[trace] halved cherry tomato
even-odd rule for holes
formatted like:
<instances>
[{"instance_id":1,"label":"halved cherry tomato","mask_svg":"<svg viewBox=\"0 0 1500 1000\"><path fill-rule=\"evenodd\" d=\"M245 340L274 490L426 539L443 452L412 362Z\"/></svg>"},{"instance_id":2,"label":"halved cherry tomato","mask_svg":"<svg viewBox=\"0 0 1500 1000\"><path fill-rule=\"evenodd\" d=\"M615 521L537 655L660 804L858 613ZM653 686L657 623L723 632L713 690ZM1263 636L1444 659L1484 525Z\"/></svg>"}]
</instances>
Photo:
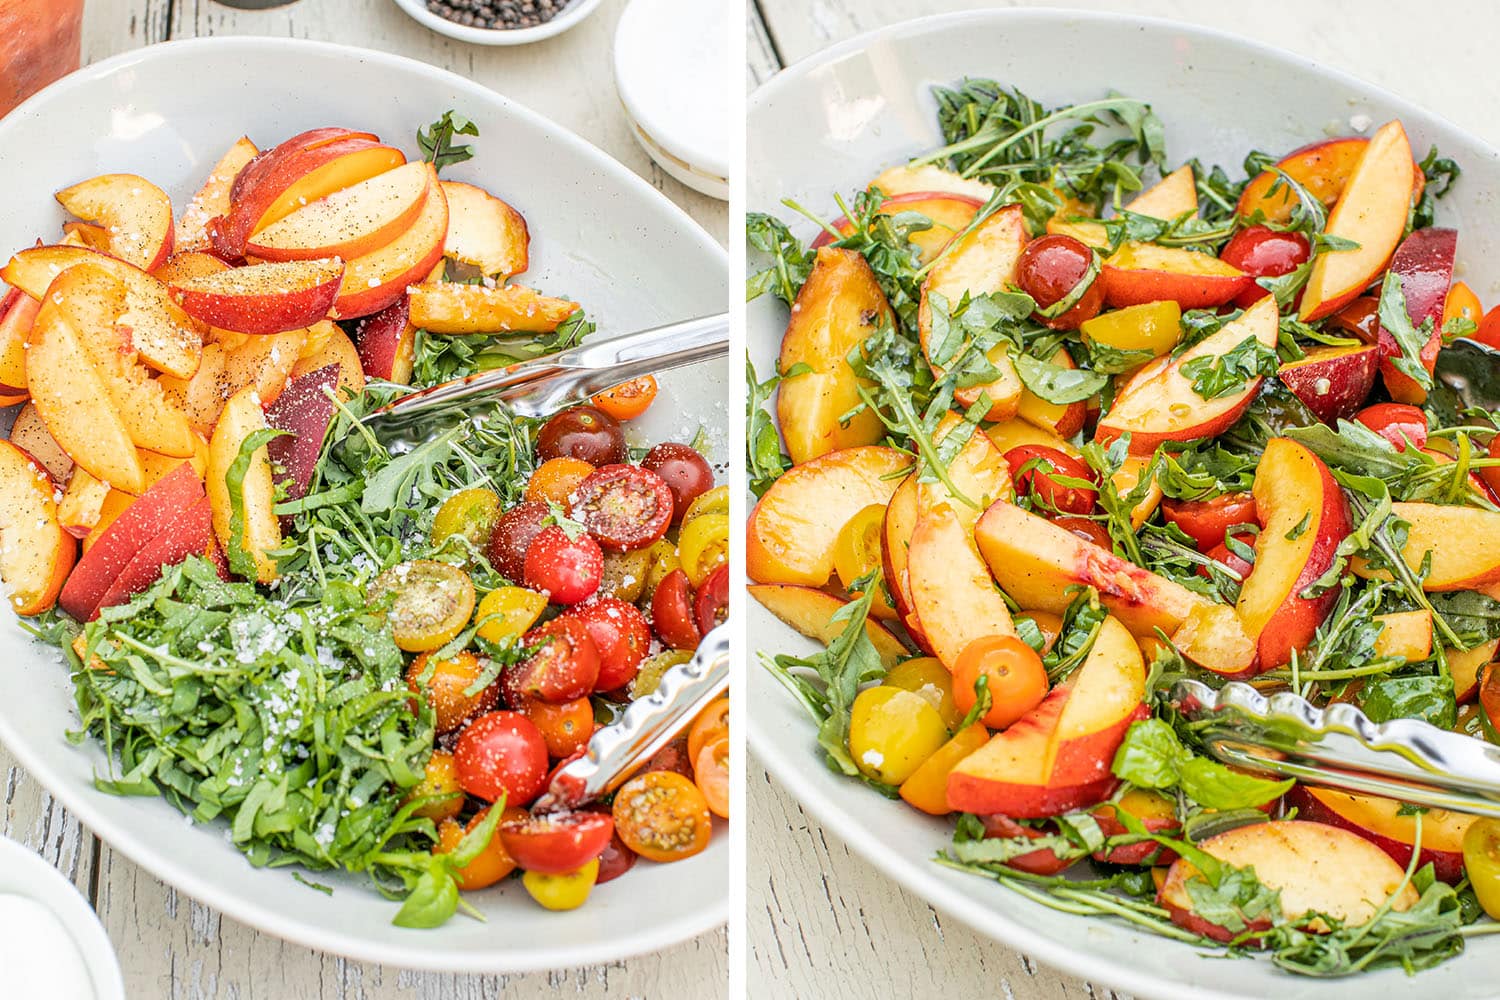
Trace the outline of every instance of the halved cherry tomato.
<instances>
[{"instance_id":1,"label":"halved cherry tomato","mask_svg":"<svg viewBox=\"0 0 1500 1000\"><path fill-rule=\"evenodd\" d=\"M529 895L543 908L553 911L565 911L579 908L587 901L592 889L597 882L599 864L598 860L591 860L576 871L559 874L551 874L527 871L523 873L522 882Z\"/></svg>"},{"instance_id":2,"label":"halved cherry tomato","mask_svg":"<svg viewBox=\"0 0 1500 1000\"><path fill-rule=\"evenodd\" d=\"M605 552L602 579L598 593L599 597L611 597L634 604L641 597L652 562L652 554L660 542L650 548L625 552Z\"/></svg>"},{"instance_id":3,"label":"halved cherry tomato","mask_svg":"<svg viewBox=\"0 0 1500 1000\"><path fill-rule=\"evenodd\" d=\"M623 421L635 419L643 414L655 400L659 387L653 375L645 375L613 387L592 397L591 404L617 420Z\"/></svg>"},{"instance_id":4,"label":"halved cherry tomato","mask_svg":"<svg viewBox=\"0 0 1500 1000\"><path fill-rule=\"evenodd\" d=\"M557 524L544 527L535 537L526 551L523 578L529 588L546 593L551 601L561 604L576 604L592 596L597 591L602 578L603 553L598 543L589 535L581 534L575 539L570 537L565 529Z\"/></svg>"},{"instance_id":5,"label":"halved cherry tomato","mask_svg":"<svg viewBox=\"0 0 1500 1000\"><path fill-rule=\"evenodd\" d=\"M975 639L966 646L959 656L953 672L953 688L955 703L966 714L976 703L975 684L981 675L987 676L992 705L982 720L990 729L1004 729L1027 714L1041 702L1048 690L1048 677L1040 657L1030 646L1015 636L991 635Z\"/></svg>"},{"instance_id":6,"label":"halved cherry tomato","mask_svg":"<svg viewBox=\"0 0 1500 1000\"><path fill-rule=\"evenodd\" d=\"M728 734L730 707L728 695L716 699L703 709L694 720L688 732L686 745L688 760L695 761L704 746Z\"/></svg>"},{"instance_id":7,"label":"halved cherry tomato","mask_svg":"<svg viewBox=\"0 0 1500 1000\"><path fill-rule=\"evenodd\" d=\"M729 600L729 574L727 565L720 565L709 574L697 591L694 604L694 613L697 626L702 633L706 634L726 619Z\"/></svg>"},{"instance_id":8,"label":"halved cherry tomato","mask_svg":"<svg viewBox=\"0 0 1500 1000\"><path fill-rule=\"evenodd\" d=\"M722 818L729 818L729 763L730 741L727 734L703 747L695 758L694 782L702 793L711 812Z\"/></svg>"},{"instance_id":9,"label":"halved cherry tomato","mask_svg":"<svg viewBox=\"0 0 1500 1000\"><path fill-rule=\"evenodd\" d=\"M546 502L527 500L499 515L492 532L488 552L490 563L510 582L521 582L524 577L525 557L530 544L542 530L551 513Z\"/></svg>"},{"instance_id":10,"label":"halved cherry tomato","mask_svg":"<svg viewBox=\"0 0 1500 1000\"><path fill-rule=\"evenodd\" d=\"M679 650L694 650L703 638L697 626L692 604L692 595L687 576L682 569L676 569L667 575L658 586L652 599L652 623L656 633L666 645Z\"/></svg>"},{"instance_id":11,"label":"halved cherry tomato","mask_svg":"<svg viewBox=\"0 0 1500 1000\"><path fill-rule=\"evenodd\" d=\"M623 430L616 419L592 406L577 406L556 414L546 422L538 433L536 447L538 457L544 460L566 456L582 460L597 467L626 461L627 451Z\"/></svg>"},{"instance_id":12,"label":"halved cherry tomato","mask_svg":"<svg viewBox=\"0 0 1500 1000\"><path fill-rule=\"evenodd\" d=\"M483 622L477 629L477 635L490 642L501 644L517 639L533 626L547 606L547 598L538 592L519 587L505 586L489 592L480 601L474 615L475 622Z\"/></svg>"},{"instance_id":13,"label":"halved cherry tomato","mask_svg":"<svg viewBox=\"0 0 1500 1000\"><path fill-rule=\"evenodd\" d=\"M1063 484L1053 477L1069 477L1082 481L1093 482L1097 478L1088 466L1055 448L1039 445L1021 445L1006 451L1005 456L1018 495L1032 495L1043 513L1090 514L1097 500L1097 490L1090 487Z\"/></svg>"},{"instance_id":14,"label":"halved cherry tomato","mask_svg":"<svg viewBox=\"0 0 1500 1000\"><path fill-rule=\"evenodd\" d=\"M468 725L459 736L454 753L460 783L465 792L487 802L494 802L503 795L508 805L526 805L543 791L548 768L548 759L545 741L535 725L516 711L493 711L481 716Z\"/></svg>"},{"instance_id":15,"label":"halved cherry tomato","mask_svg":"<svg viewBox=\"0 0 1500 1000\"><path fill-rule=\"evenodd\" d=\"M668 771L651 771L633 777L618 790L613 805L613 815L616 827L627 846L641 856L656 862L673 862L695 855L707 847L712 831L711 814L703 794L692 781L680 774Z\"/></svg>"},{"instance_id":16,"label":"halved cherry tomato","mask_svg":"<svg viewBox=\"0 0 1500 1000\"><path fill-rule=\"evenodd\" d=\"M682 518L683 523L689 522L700 516L711 514L729 514L728 486L717 486L696 498L688 506Z\"/></svg>"},{"instance_id":17,"label":"halved cherry tomato","mask_svg":"<svg viewBox=\"0 0 1500 1000\"><path fill-rule=\"evenodd\" d=\"M550 757L559 759L569 757L584 750L595 729L595 718L591 698L581 697L570 701L554 704L538 699L526 699L519 710L536 725L543 737Z\"/></svg>"},{"instance_id":18,"label":"halved cherry tomato","mask_svg":"<svg viewBox=\"0 0 1500 1000\"><path fill-rule=\"evenodd\" d=\"M548 874L561 874L574 871L598 857L607 845L614 830L614 822L612 816L590 811L577 811L540 816L527 815L502 822L497 832L507 851L519 866L527 871Z\"/></svg>"},{"instance_id":19,"label":"halved cherry tomato","mask_svg":"<svg viewBox=\"0 0 1500 1000\"><path fill-rule=\"evenodd\" d=\"M1094 260L1094 251L1074 237L1058 234L1049 234L1030 241L1016 262L1016 283L1043 309L1053 306L1074 292L1079 282L1085 279ZM1097 280L1097 271L1094 279L1075 304L1061 315L1053 318L1036 315L1037 321L1052 329L1072 330L1099 313L1103 304L1103 282Z\"/></svg>"},{"instance_id":20,"label":"halved cherry tomato","mask_svg":"<svg viewBox=\"0 0 1500 1000\"><path fill-rule=\"evenodd\" d=\"M1188 501L1168 498L1162 501L1161 508L1166 521L1177 526L1192 539L1201 553L1224 543L1227 531L1236 525L1258 525L1256 503L1251 493L1228 493L1208 500Z\"/></svg>"},{"instance_id":21,"label":"halved cherry tomato","mask_svg":"<svg viewBox=\"0 0 1500 1000\"><path fill-rule=\"evenodd\" d=\"M435 731L440 735L455 731L469 719L494 707L498 698L494 685L488 685L471 695L465 692L484 674L484 666L474 653L464 650L447 659L431 662L429 653L423 653L413 660L406 672L406 681L412 691L422 693L433 709Z\"/></svg>"},{"instance_id":22,"label":"halved cherry tomato","mask_svg":"<svg viewBox=\"0 0 1500 1000\"><path fill-rule=\"evenodd\" d=\"M1004 862L1006 866L1028 873L1046 876L1056 875L1068 867L1072 862L1060 859L1050 847L1018 855ZM1021 837L1035 840L1047 835L1045 831L1021 824L1002 814L990 814L981 818L987 837L1010 839Z\"/></svg>"},{"instance_id":23,"label":"halved cherry tomato","mask_svg":"<svg viewBox=\"0 0 1500 1000\"><path fill-rule=\"evenodd\" d=\"M1500 305L1497 305L1484 314L1478 322L1478 329L1471 335L1470 339L1489 347L1500 350Z\"/></svg>"},{"instance_id":24,"label":"halved cherry tomato","mask_svg":"<svg viewBox=\"0 0 1500 1000\"><path fill-rule=\"evenodd\" d=\"M1051 519L1057 526L1065 528L1069 532L1106 550L1112 550L1113 542L1108 530L1101 522L1082 517L1066 516Z\"/></svg>"},{"instance_id":25,"label":"halved cherry tomato","mask_svg":"<svg viewBox=\"0 0 1500 1000\"><path fill-rule=\"evenodd\" d=\"M628 685L628 694L632 700L647 696L655 691L659 685L663 675L672 667L689 661L692 656L691 650L668 650L651 656L643 662L636 676ZM658 756L667 752L663 750Z\"/></svg>"},{"instance_id":26,"label":"halved cherry tomato","mask_svg":"<svg viewBox=\"0 0 1500 1000\"><path fill-rule=\"evenodd\" d=\"M571 496L578 486L596 470L594 466L579 459L564 456L544 461L531 475L524 492L525 499L554 503L566 507Z\"/></svg>"},{"instance_id":27,"label":"halved cherry tomato","mask_svg":"<svg viewBox=\"0 0 1500 1000\"><path fill-rule=\"evenodd\" d=\"M1484 311L1479 298L1465 282L1460 281L1453 284L1446 297L1440 327L1446 327L1451 320L1463 318L1477 325L1483 317Z\"/></svg>"},{"instance_id":28,"label":"halved cherry tomato","mask_svg":"<svg viewBox=\"0 0 1500 1000\"><path fill-rule=\"evenodd\" d=\"M493 885L510 874L518 866L507 852L497 830L485 847L469 864L455 871L453 876L462 891L474 891ZM436 854L450 853L456 848L465 835L480 825L489 812L487 808L477 813L466 826L452 819L443 821L438 828L439 839L432 851ZM512 818L526 815L525 810L519 807L507 806L502 813L502 823Z\"/></svg>"},{"instance_id":29,"label":"halved cherry tomato","mask_svg":"<svg viewBox=\"0 0 1500 1000\"><path fill-rule=\"evenodd\" d=\"M511 707L518 707L524 699L538 699L558 705L583 697L593 692L599 674L600 662L599 652L588 630L575 618L560 615L523 636L523 646L535 648L531 655L502 674L501 687Z\"/></svg>"},{"instance_id":30,"label":"halved cherry tomato","mask_svg":"<svg viewBox=\"0 0 1500 1000\"><path fill-rule=\"evenodd\" d=\"M833 546L834 567L840 582L851 597L859 597L863 592L851 589L855 581L883 565L883 530L887 505L878 503L865 506L841 528ZM878 588L873 598L871 612L879 617L894 618L895 612L886 601L882 589Z\"/></svg>"},{"instance_id":31,"label":"halved cherry tomato","mask_svg":"<svg viewBox=\"0 0 1500 1000\"><path fill-rule=\"evenodd\" d=\"M457 816L464 806L464 796L458 780L456 765L452 754L444 750L434 749L425 766L423 779L408 791L404 801L413 801L430 797L435 800L419 807L413 811L414 815L440 822Z\"/></svg>"},{"instance_id":32,"label":"halved cherry tomato","mask_svg":"<svg viewBox=\"0 0 1500 1000\"><path fill-rule=\"evenodd\" d=\"M602 885L624 874L634 866L637 856L621 839L617 831L613 831L610 841L598 857L599 867L596 883Z\"/></svg>"},{"instance_id":33,"label":"halved cherry tomato","mask_svg":"<svg viewBox=\"0 0 1500 1000\"><path fill-rule=\"evenodd\" d=\"M1478 818L1466 830L1462 843L1465 872L1483 910L1493 919L1499 919L1500 909L1500 822L1486 818Z\"/></svg>"},{"instance_id":34,"label":"halved cherry tomato","mask_svg":"<svg viewBox=\"0 0 1500 1000\"><path fill-rule=\"evenodd\" d=\"M692 775L692 759L688 753L688 742L686 736L679 735L659 750L651 759L642 773L654 771L669 771L691 779ZM685 659L678 662L686 662Z\"/></svg>"},{"instance_id":35,"label":"halved cherry tomato","mask_svg":"<svg viewBox=\"0 0 1500 1000\"><path fill-rule=\"evenodd\" d=\"M709 513L699 515L684 523L679 532L678 545L678 554L682 569L693 587L701 586L711 572L718 567L727 563L728 557L729 518L727 514Z\"/></svg>"},{"instance_id":36,"label":"halved cherry tomato","mask_svg":"<svg viewBox=\"0 0 1500 1000\"><path fill-rule=\"evenodd\" d=\"M414 560L399 564L384 572L372 583L369 593L372 601L379 601L388 594L395 595L388 614L396 644L402 649L413 653L438 649L458 635L468 623L475 607L475 588L469 575L460 567L432 560Z\"/></svg>"},{"instance_id":37,"label":"halved cherry tomato","mask_svg":"<svg viewBox=\"0 0 1500 1000\"><path fill-rule=\"evenodd\" d=\"M913 692L928 701L936 709L946 728L950 729L962 720L964 713L958 709L953 697L952 675L936 657L917 657L901 662L889 670L881 684Z\"/></svg>"},{"instance_id":38,"label":"halved cherry tomato","mask_svg":"<svg viewBox=\"0 0 1500 1000\"><path fill-rule=\"evenodd\" d=\"M1247 579L1254 565L1233 551L1225 544L1220 544L1209 550L1206 554L1209 558L1223 565L1238 575L1242 581ZM1206 566L1199 565L1197 572L1206 579L1213 579L1210 569ZM1253 542L1253 538L1241 537L1240 541Z\"/></svg>"},{"instance_id":39,"label":"halved cherry tomato","mask_svg":"<svg viewBox=\"0 0 1500 1000\"><path fill-rule=\"evenodd\" d=\"M654 446L642 460L642 467L658 474L667 484L674 496L674 523L682 521L691 504L714 487L714 474L710 465L700 453L688 445L666 442Z\"/></svg>"},{"instance_id":40,"label":"halved cherry tomato","mask_svg":"<svg viewBox=\"0 0 1500 1000\"><path fill-rule=\"evenodd\" d=\"M655 543L648 551L649 562L643 581L642 596L649 599L656 591L662 581L672 572L681 568L676 545L669 540L663 539Z\"/></svg>"},{"instance_id":41,"label":"halved cherry tomato","mask_svg":"<svg viewBox=\"0 0 1500 1000\"><path fill-rule=\"evenodd\" d=\"M621 688L632 680L649 651L651 639L650 627L643 614L634 606L618 599L602 597L574 607L563 616L575 620L586 630L597 650L600 664L593 690L604 692Z\"/></svg>"},{"instance_id":42,"label":"halved cherry tomato","mask_svg":"<svg viewBox=\"0 0 1500 1000\"><path fill-rule=\"evenodd\" d=\"M494 491L478 487L460 490L444 501L435 515L431 530L431 540L434 546L439 546L452 535L460 535L482 552L487 546L499 515L500 499Z\"/></svg>"},{"instance_id":43,"label":"halved cherry tomato","mask_svg":"<svg viewBox=\"0 0 1500 1000\"><path fill-rule=\"evenodd\" d=\"M1404 451L1409 443L1419 449L1425 447L1428 437L1427 419L1423 410L1413 405L1397 403L1379 403L1366 407L1355 414L1354 419L1387 440L1399 451Z\"/></svg>"},{"instance_id":44,"label":"halved cherry tomato","mask_svg":"<svg viewBox=\"0 0 1500 1000\"><path fill-rule=\"evenodd\" d=\"M1478 690L1478 702L1488 718L1492 728L1500 732L1500 671L1496 671L1495 664L1491 663L1485 666L1481 675Z\"/></svg>"},{"instance_id":45,"label":"halved cherry tomato","mask_svg":"<svg viewBox=\"0 0 1500 1000\"><path fill-rule=\"evenodd\" d=\"M671 523L675 502L668 484L655 473L637 466L617 464L601 467L577 485L571 496L569 515L583 524L602 547L615 552L646 548L663 537Z\"/></svg>"},{"instance_id":46,"label":"halved cherry tomato","mask_svg":"<svg viewBox=\"0 0 1500 1000\"><path fill-rule=\"evenodd\" d=\"M1273 230L1263 225L1253 225L1241 230L1233 236L1220 253L1221 259L1252 277L1278 277L1288 274L1310 258L1310 243L1301 233ZM1246 308L1270 293L1258 284L1254 284L1232 300L1237 307Z\"/></svg>"}]
</instances>

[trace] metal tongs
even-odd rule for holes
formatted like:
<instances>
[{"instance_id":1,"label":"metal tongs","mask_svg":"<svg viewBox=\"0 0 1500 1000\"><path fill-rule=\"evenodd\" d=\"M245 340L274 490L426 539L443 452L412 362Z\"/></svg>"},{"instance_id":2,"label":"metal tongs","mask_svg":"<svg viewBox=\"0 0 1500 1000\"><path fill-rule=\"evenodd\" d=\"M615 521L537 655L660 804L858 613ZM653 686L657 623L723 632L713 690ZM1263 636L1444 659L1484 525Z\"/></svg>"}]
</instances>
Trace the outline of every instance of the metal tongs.
<instances>
[{"instance_id":1,"label":"metal tongs","mask_svg":"<svg viewBox=\"0 0 1500 1000\"><path fill-rule=\"evenodd\" d=\"M545 417L631 379L727 356L729 343L729 314L711 315L620 336L581 344L569 349L447 382L404 396L364 417L363 424L378 430L382 439L412 438L411 444L423 439L422 426L442 414L467 411L474 402L503 401L514 413L529 417Z\"/></svg>"},{"instance_id":2,"label":"metal tongs","mask_svg":"<svg viewBox=\"0 0 1500 1000\"><path fill-rule=\"evenodd\" d=\"M1219 760L1242 768L1350 792L1391 797L1431 807L1500 818L1500 747L1414 719L1398 719L1376 724L1352 704L1336 703L1320 709L1291 692L1266 696L1245 683L1230 683L1217 690L1198 681L1182 679L1171 688L1169 700Z\"/></svg>"},{"instance_id":3,"label":"metal tongs","mask_svg":"<svg viewBox=\"0 0 1500 1000\"><path fill-rule=\"evenodd\" d=\"M617 788L642 764L673 739L688 722L728 688L730 673L728 627L721 624L705 636L690 660L667 669L654 692L631 703L618 721L595 732L582 756L557 770L544 794L532 805L532 812L540 814L576 808Z\"/></svg>"}]
</instances>

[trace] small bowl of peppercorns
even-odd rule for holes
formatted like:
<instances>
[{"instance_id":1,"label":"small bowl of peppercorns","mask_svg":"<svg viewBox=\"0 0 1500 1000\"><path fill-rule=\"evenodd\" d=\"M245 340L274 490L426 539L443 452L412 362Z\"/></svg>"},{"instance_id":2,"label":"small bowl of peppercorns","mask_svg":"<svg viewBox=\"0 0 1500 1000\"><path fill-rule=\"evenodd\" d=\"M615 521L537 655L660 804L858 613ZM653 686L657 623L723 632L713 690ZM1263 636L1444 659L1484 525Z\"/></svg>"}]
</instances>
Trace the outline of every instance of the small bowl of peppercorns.
<instances>
[{"instance_id":1,"label":"small bowl of peppercorns","mask_svg":"<svg viewBox=\"0 0 1500 1000\"><path fill-rule=\"evenodd\" d=\"M485 45L519 45L551 37L571 28L600 6L603 0L396 0L397 4L411 17L434 31L462 41Z\"/></svg>"}]
</instances>

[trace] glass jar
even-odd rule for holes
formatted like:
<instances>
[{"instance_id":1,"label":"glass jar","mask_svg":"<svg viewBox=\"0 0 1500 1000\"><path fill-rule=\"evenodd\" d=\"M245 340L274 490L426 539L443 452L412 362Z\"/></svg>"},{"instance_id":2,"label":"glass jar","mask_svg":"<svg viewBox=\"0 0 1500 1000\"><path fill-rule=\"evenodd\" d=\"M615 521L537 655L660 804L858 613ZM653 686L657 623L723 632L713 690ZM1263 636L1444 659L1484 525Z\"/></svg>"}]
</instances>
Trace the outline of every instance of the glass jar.
<instances>
[{"instance_id":1,"label":"glass jar","mask_svg":"<svg viewBox=\"0 0 1500 1000\"><path fill-rule=\"evenodd\" d=\"M6 114L32 94L79 67L81 54L81 29L84 0L0 0L0 115Z\"/></svg>"}]
</instances>

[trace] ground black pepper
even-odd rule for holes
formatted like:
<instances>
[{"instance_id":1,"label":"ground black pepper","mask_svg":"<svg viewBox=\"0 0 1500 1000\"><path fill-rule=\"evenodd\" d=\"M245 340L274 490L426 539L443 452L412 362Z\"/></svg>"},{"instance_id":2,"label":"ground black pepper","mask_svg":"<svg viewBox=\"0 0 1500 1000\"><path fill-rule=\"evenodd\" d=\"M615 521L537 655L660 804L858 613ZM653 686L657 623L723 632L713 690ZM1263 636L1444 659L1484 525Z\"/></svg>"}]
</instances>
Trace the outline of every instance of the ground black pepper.
<instances>
[{"instance_id":1,"label":"ground black pepper","mask_svg":"<svg viewBox=\"0 0 1500 1000\"><path fill-rule=\"evenodd\" d=\"M572 0L426 0L429 11L464 26L504 30L536 27L551 20L563 12Z\"/></svg>"}]
</instances>

